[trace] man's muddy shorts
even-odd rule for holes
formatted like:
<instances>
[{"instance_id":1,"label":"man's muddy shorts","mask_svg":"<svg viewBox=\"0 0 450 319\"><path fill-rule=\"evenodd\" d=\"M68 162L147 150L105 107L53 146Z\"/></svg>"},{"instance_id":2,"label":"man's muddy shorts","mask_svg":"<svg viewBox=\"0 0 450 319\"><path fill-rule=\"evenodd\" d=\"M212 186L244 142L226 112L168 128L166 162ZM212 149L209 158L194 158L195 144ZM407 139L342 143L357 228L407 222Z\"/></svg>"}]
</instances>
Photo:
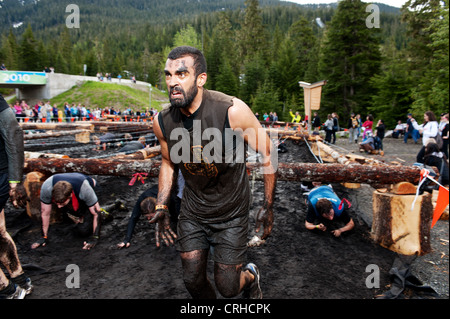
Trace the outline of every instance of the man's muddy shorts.
<instances>
[{"instance_id":1,"label":"man's muddy shorts","mask_svg":"<svg viewBox=\"0 0 450 319\"><path fill-rule=\"evenodd\" d=\"M229 265L236 265L246 263L246 256L248 237L248 215L237 217L229 221L218 223L203 223L193 219L190 219L181 213L178 221L177 230L178 239L176 245L178 251L183 252L187 252L195 250L203 250L212 248L213 260L218 263Z\"/></svg>"},{"instance_id":2,"label":"man's muddy shorts","mask_svg":"<svg viewBox=\"0 0 450 319\"><path fill-rule=\"evenodd\" d=\"M0 174L0 212L2 211L6 204L8 199L9 199L9 192L10 188L8 178L8 174Z\"/></svg>"}]
</instances>

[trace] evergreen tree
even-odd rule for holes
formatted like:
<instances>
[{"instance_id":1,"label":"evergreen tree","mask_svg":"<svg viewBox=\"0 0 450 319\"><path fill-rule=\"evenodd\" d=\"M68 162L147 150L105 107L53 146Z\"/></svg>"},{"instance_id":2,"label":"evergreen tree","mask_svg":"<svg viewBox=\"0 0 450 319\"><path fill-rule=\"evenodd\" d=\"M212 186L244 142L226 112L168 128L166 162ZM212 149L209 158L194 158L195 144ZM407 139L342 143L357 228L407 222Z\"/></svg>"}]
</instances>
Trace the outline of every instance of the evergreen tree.
<instances>
[{"instance_id":1,"label":"evergreen tree","mask_svg":"<svg viewBox=\"0 0 450 319\"><path fill-rule=\"evenodd\" d=\"M447 0L439 10L439 15L431 21L430 29L432 42L428 45L432 50L432 60L426 76L432 83L432 87L430 95L430 99L431 109L437 113L448 112L449 100L449 5Z\"/></svg>"},{"instance_id":2,"label":"evergreen tree","mask_svg":"<svg viewBox=\"0 0 450 319\"><path fill-rule=\"evenodd\" d=\"M240 93L239 97L245 102L249 104L252 99L257 93L258 88L266 81L266 77L268 72L261 54L257 53L252 59L245 63L243 68L244 72L240 76Z\"/></svg>"},{"instance_id":3,"label":"evergreen tree","mask_svg":"<svg viewBox=\"0 0 450 319\"><path fill-rule=\"evenodd\" d=\"M294 48L293 42L288 36L282 43L279 52L279 58L275 61L273 61L270 70L270 78L276 89L280 92L279 97L282 101L286 101L288 97L300 90L298 83L303 78L302 68L297 58L297 53Z\"/></svg>"},{"instance_id":4,"label":"evergreen tree","mask_svg":"<svg viewBox=\"0 0 450 319\"><path fill-rule=\"evenodd\" d=\"M41 39L38 43L37 49L38 55L39 60L38 60L37 64L40 68L42 70L47 66L48 68L49 64L49 61L47 51L45 46L42 40Z\"/></svg>"},{"instance_id":5,"label":"evergreen tree","mask_svg":"<svg viewBox=\"0 0 450 319\"><path fill-rule=\"evenodd\" d=\"M404 52L398 51L392 44L383 63L383 71L372 78L371 83L377 93L372 96L372 106L368 108L368 113L375 114L378 119L382 119L387 127L393 128L399 120L404 120L406 115L410 110L412 102L411 93L413 85L408 69Z\"/></svg>"},{"instance_id":6,"label":"evergreen tree","mask_svg":"<svg viewBox=\"0 0 450 319\"><path fill-rule=\"evenodd\" d=\"M57 72L62 72L62 70L64 70L69 73L74 75L75 67L73 61L73 47L68 29L69 28L63 28L59 38L59 43L58 50L61 55L61 57L57 59L58 63L65 63L66 65L57 67L60 71Z\"/></svg>"},{"instance_id":7,"label":"evergreen tree","mask_svg":"<svg viewBox=\"0 0 450 319\"><path fill-rule=\"evenodd\" d=\"M94 76L97 74L98 70L98 64L97 59L95 53L93 49L90 49L89 51L88 49L84 56L84 64L86 64L86 75L89 76Z\"/></svg>"},{"instance_id":8,"label":"evergreen tree","mask_svg":"<svg viewBox=\"0 0 450 319\"><path fill-rule=\"evenodd\" d=\"M56 56L55 62L54 64L55 72L59 73L63 73L68 74L69 72L69 66L67 62L63 56L61 52L58 52Z\"/></svg>"},{"instance_id":9,"label":"evergreen tree","mask_svg":"<svg viewBox=\"0 0 450 319\"><path fill-rule=\"evenodd\" d=\"M282 114L282 104L279 100L277 92L273 86L269 81L266 81L260 85L257 90L256 94L252 97L251 108L254 113L258 112L261 115L265 113L275 112L278 114Z\"/></svg>"},{"instance_id":10,"label":"evergreen tree","mask_svg":"<svg viewBox=\"0 0 450 319\"><path fill-rule=\"evenodd\" d=\"M232 26L227 13L223 12L219 14L219 22L213 29L211 38L204 52L208 67L208 75L207 88L217 90L220 85L217 78L222 71L222 68L226 68L231 67L233 76L237 82L237 75L240 69L239 63L234 63L231 65L230 61L237 61L237 56L234 38L235 35L232 29ZM229 65L224 66L225 62Z\"/></svg>"},{"instance_id":11,"label":"evergreen tree","mask_svg":"<svg viewBox=\"0 0 450 319\"><path fill-rule=\"evenodd\" d=\"M379 40L377 36L377 28L370 29L365 25L367 14L365 10L366 5L359 0L342 0L339 4L326 32L319 64L321 78L329 81L323 90L323 111L330 113L336 111L345 118L352 112L364 114L369 106L374 90L369 81L371 77L379 72L380 62Z\"/></svg>"},{"instance_id":12,"label":"evergreen tree","mask_svg":"<svg viewBox=\"0 0 450 319\"><path fill-rule=\"evenodd\" d=\"M256 54L260 54L265 63L268 59L268 36L262 22L261 12L259 6L259 0L246 0L245 3L246 7L245 12L244 21L239 32L240 57L241 61L246 61L253 58Z\"/></svg>"},{"instance_id":13,"label":"evergreen tree","mask_svg":"<svg viewBox=\"0 0 450 319\"><path fill-rule=\"evenodd\" d=\"M22 36L22 39L20 44L19 53L19 65L20 69L30 71L41 71L41 66L37 65L39 60L37 49L37 42L34 37L31 25L28 25Z\"/></svg>"},{"instance_id":14,"label":"evergreen tree","mask_svg":"<svg viewBox=\"0 0 450 319\"><path fill-rule=\"evenodd\" d=\"M232 96L236 96L239 93L238 80L234 73L230 63L228 59L224 58L221 68L217 76L216 90L217 90Z\"/></svg>"},{"instance_id":15,"label":"evergreen tree","mask_svg":"<svg viewBox=\"0 0 450 319\"><path fill-rule=\"evenodd\" d=\"M1 50L3 54L3 57L1 62L0 63L4 63L6 67L10 70L14 70L18 69L18 57L19 49L16 38L14 34L10 28L10 30L8 36L2 36L2 45Z\"/></svg>"},{"instance_id":16,"label":"evergreen tree","mask_svg":"<svg viewBox=\"0 0 450 319\"><path fill-rule=\"evenodd\" d=\"M197 33L192 25L189 25L184 28L183 28L175 34L173 42L173 47L184 46L191 46L196 48L200 50L202 49L202 45L199 39L199 37Z\"/></svg>"},{"instance_id":17,"label":"evergreen tree","mask_svg":"<svg viewBox=\"0 0 450 319\"><path fill-rule=\"evenodd\" d=\"M411 0L406 3L402 9L403 14L402 19L408 23L408 33L412 39L409 43L407 53L408 53L409 69L413 78L414 87L412 92L413 102L411 109L414 115L418 116L429 110L439 113L448 110L449 79L448 58L449 45L448 44L448 2L442 7L439 0Z\"/></svg>"}]
</instances>

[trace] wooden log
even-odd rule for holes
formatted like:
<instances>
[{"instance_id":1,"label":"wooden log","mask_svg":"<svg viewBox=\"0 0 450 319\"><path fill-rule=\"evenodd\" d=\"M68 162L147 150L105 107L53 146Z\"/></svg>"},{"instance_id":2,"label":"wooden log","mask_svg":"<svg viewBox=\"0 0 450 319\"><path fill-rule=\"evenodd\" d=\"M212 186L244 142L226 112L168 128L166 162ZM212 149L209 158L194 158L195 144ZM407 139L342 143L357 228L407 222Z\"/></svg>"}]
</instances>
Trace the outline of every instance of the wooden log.
<instances>
[{"instance_id":1,"label":"wooden log","mask_svg":"<svg viewBox=\"0 0 450 319\"><path fill-rule=\"evenodd\" d=\"M76 129L78 130L62 131L52 131L44 133L30 134L25 134L24 136L24 140L29 140L47 138L58 137L72 135L76 135L82 133L88 133L88 135L90 131L85 129Z\"/></svg>"},{"instance_id":2,"label":"wooden log","mask_svg":"<svg viewBox=\"0 0 450 319\"><path fill-rule=\"evenodd\" d=\"M158 145L156 146L139 150L134 153L125 155L119 155L111 157L110 159L130 159L143 160L155 157L161 154L161 147L162 146Z\"/></svg>"},{"instance_id":3,"label":"wooden log","mask_svg":"<svg viewBox=\"0 0 450 319\"><path fill-rule=\"evenodd\" d=\"M153 127L152 123L144 122L116 122L118 121L111 122L107 122L93 121L92 124L95 128L95 131L100 132L106 132L111 131L124 133L129 132L153 132Z\"/></svg>"},{"instance_id":4,"label":"wooden log","mask_svg":"<svg viewBox=\"0 0 450 319\"><path fill-rule=\"evenodd\" d=\"M346 154L345 156L352 162L356 162L362 164L366 163L367 158L364 157L360 155L352 154Z\"/></svg>"},{"instance_id":5,"label":"wooden log","mask_svg":"<svg viewBox=\"0 0 450 319\"><path fill-rule=\"evenodd\" d=\"M115 121L138 121L142 120L142 121L146 120L146 122L150 122L153 120L153 116L137 115L116 115L106 114L108 115L104 115L104 118Z\"/></svg>"},{"instance_id":6,"label":"wooden log","mask_svg":"<svg viewBox=\"0 0 450 319\"><path fill-rule=\"evenodd\" d=\"M341 154L325 144L319 141L316 142L317 147L319 147L321 151L327 154L332 157L335 161L336 162L342 164L347 164L349 163L349 159L344 156L341 155Z\"/></svg>"},{"instance_id":7,"label":"wooden log","mask_svg":"<svg viewBox=\"0 0 450 319\"><path fill-rule=\"evenodd\" d=\"M278 175L280 180L305 181L317 181L329 183L344 183L346 182L371 184L375 185L392 184L403 181L408 181L415 184L419 183L420 175L420 169L412 166L402 166L402 167L387 165L381 166L363 165L352 163L347 165L343 164L321 164L299 163L279 163L278 168Z\"/></svg>"},{"instance_id":8,"label":"wooden log","mask_svg":"<svg viewBox=\"0 0 450 319\"><path fill-rule=\"evenodd\" d=\"M82 129L92 131L94 130L94 125L90 123L33 123L27 122L29 123L19 123L19 124L23 130L34 130L38 129L39 130L67 130Z\"/></svg>"},{"instance_id":9,"label":"wooden log","mask_svg":"<svg viewBox=\"0 0 450 319\"><path fill-rule=\"evenodd\" d=\"M355 164L344 165L340 164L283 163L279 163L278 168L278 179L290 181L317 181L331 183L342 183L347 182L373 184L393 184L404 181L418 184L420 177L420 168L412 166L375 166ZM116 159L29 159L25 161L24 172L39 171L47 174L51 174L69 172L78 172L90 175L101 175L130 176L135 173L140 172L148 173L150 177L156 177L159 173L160 161L144 160ZM259 180L263 179L260 163L247 163L248 170L255 171L255 178Z\"/></svg>"},{"instance_id":10,"label":"wooden log","mask_svg":"<svg viewBox=\"0 0 450 319\"><path fill-rule=\"evenodd\" d=\"M376 190L373 194L373 212L372 237L377 244L403 255L425 255L431 251L430 237L433 208L431 201L431 194L427 193L419 196L412 210L411 207L416 195L398 195L387 193L381 193Z\"/></svg>"},{"instance_id":11,"label":"wooden log","mask_svg":"<svg viewBox=\"0 0 450 319\"><path fill-rule=\"evenodd\" d=\"M298 138L305 139L309 139L310 137L310 135L306 132L304 131L276 129L270 128L265 128L266 132L270 135L276 135L281 136L284 138L296 137Z\"/></svg>"},{"instance_id":12,"label":"wooden log","mask_svg":"<svg viewBox=\"0 0 450 319\"><path fill-rule=\"evenodd\" d=\"M69 156L61 154L44 153L36 152L31 152L25 151L24 153L25 159L42 158L70 158Z\"/></svg>"},{"instance_id":13,"label":"wooden log","mask_svg":"<svg viewBox=\"0 0 450 319\"><path fill-rule=\"evenodd\" d=\"M398 195L415 195L417 190L417 187L412 184L408 182L401 182L392 186L391 193Z\"/></svg>"},{"instance_id":14,"label":"wooden log","mask_svg":"<svg viewBox=\"0 0 450 319\"><path fill-rule=\"evenodd\" d=\"M342 183L343 186L350 189L357 189L361 187L361 184L359 183Z\"/></svg>"},{"instance_id":15,"label":"wooden log","mask_svg":"<svg viewBox=\"0 0 450 319\"><path fill-rule=\"evenodd\" d=\"M120 132L143 131L152 131L153 127L151 123L145 122L114 122L92 121L87 122L61 123L19 123L23 130L70 130L81 129L88 130L92 132L96 131L101 132L113 131Z\"/></svg>"},{"instance_id":16,"label":"wooden log","mask_svg":"<svg viewBox=\"0 0 450 319\"><path fill-rule=\"evenodd\" d=\"M303 124L302 123L278 121L259 121L261 125L267 126L285 126L287 125L291 127L303 126Z\"/></svg>"},{"instance_id":17,"label":"wooden log","mask_svg":"<svg viewBox=\"0 0 450 319\"><path fill-rule=\"evenodd\" d=\"M48 175L59 173L79 172L88 175L99 175L122 176L131 176L135 173L148 173L150 178L158 176L161 163L160 161L124 159L30 159L25 161L24 172L38 171Z\"/></svg>"}]
</instances>

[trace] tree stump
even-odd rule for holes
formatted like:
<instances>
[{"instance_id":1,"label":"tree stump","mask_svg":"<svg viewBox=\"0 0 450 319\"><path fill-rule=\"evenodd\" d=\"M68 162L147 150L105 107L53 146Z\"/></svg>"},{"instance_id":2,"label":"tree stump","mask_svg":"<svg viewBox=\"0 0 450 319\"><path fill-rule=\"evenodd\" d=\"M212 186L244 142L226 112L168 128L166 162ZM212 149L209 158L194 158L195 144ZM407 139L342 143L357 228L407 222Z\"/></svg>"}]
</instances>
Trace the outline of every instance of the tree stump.
<instances>
[{"instance_id":1,"label":"tree stump","mask_svg":"<svg viewBox=\"0 0 450 319\"><path fill-rule=\"evenodd\" d=\"M26 205L26 209L28 216L32 219L36 221L41 221L41 210L40 193L41 187L43 183L47 178L45 174L38 172L31 172L26 175L24 186L30 199ZM61 213L57 211L55 205L52 205L52 210L51 214L50 223L51 224L57 223L62 221L62 217Z\"/></svg>"},{"instance_id":2,"label":"tree stump","mask_svg":"<svg viewBox=\"0 0 450 319\"><path fill-rule=\"evenodd\" d=\"M412 210L411 207L416 195L400 195L375 191L373 194L373 212L372 237L377 244L403 255L424 255L431 252L430 236L433 211L433 206L431 200L431 194L427 193L418 196L418 197Z\"/></svg>"},{"instance_id":3,"label":"tree stump","mask_svg":"<svg viewBox=\"0 0 450 319\"><path fill-rule=\"evenodd\" d=\"M76 142L85 144L90 143L90 131L86 130L82 132L76 134L75 137Z\"/></svg>"}]
</instances>

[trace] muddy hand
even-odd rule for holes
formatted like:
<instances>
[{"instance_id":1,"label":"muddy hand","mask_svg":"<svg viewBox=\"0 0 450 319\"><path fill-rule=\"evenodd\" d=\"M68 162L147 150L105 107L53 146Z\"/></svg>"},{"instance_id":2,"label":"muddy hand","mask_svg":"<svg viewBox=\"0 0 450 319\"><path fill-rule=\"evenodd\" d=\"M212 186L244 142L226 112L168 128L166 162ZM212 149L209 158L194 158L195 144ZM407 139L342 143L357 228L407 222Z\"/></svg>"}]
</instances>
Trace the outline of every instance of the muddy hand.
<instances>
[{"instance_id":1,"label":"muddy hand","mask_svg":"<svg viewBox=\"0 0 450 319\"><path fill-rule=\"evenodd\" d=\"M98 241L98 236L92 236L92 237L89 241L85 241L84 243L83 250L90 250L90 249L95 247Z\"/></svg>"},{"instance_id":2,"label":"muddy hand","mask_svg":"<svg viewBox=\"0 0 450 319\"><path fill-rule=\"evenodd\" d=\"M44 237L41 238L31 245L31 248L34 249L35 249L42 246L43 247L45 247L47 242L47 239Z\"/></svg>"},{"instance_id":3,"label":"muddy hand","mask_svg":"<svg viewBox=\"0 0 450 319\"><path fill-rule=\"evenodd\" d=\"M15 187L11 187L9 194L10 194L10 198L12 203L15 208L22 208L26 206L26 202L30 200L29 199L25 188L22 183L17 183Z\"/></svg>"},{"instance_id":4,"label":"muddy hand","mask_svg":"<svg viewBox=\"0 0 450 319\"><path fill-rule=\"evenodd\" d=\"M160 248L160 237L166 245L166 246L173 245L174 241L177 237L173 231L170 226L170 215L167 209L157 209L154 216L150 221L150 223L156 223L155 228L155 232L156 246Z\"/></svg>"},{"instance_id":5,"label":"muddy hand","mask_svg":"<svg viewBox=\"0 0 450 319\"><path fill-rule=\"evenodd\" d=\"M256 230L257 234L260 230L261 226L263 226L264 227L264 231L262 237L261 235L261 239L265 240L271 233L273 226L273 219L274 221L273 213L273 209L269 208L266 208L262 207L257 214L256 219Z\"/></svg>"}]
</instances>

